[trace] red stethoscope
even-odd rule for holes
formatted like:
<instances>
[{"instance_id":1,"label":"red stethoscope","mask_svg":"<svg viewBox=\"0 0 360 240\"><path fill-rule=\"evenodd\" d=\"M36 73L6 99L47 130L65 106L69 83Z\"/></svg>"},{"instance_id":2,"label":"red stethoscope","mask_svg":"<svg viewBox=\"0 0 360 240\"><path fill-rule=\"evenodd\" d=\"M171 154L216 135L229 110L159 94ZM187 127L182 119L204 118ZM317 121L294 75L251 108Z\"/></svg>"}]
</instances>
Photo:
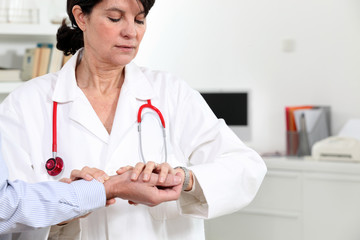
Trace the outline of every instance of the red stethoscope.
<instances>
[{"instance_id":1,"label":"red stethoscope","mask_svg":"<svg viewBox=\"0 0 360 240\"><path fill-rule=\"evenodd\" d=\"M137 119L138 124L139 140L139 148L140 156L144 164L146 164L147 160L146 162L143 152L142 142L141 131L141 125L142 119L145 115L150 114L155 114L158 116L159 124L162 130L163 139L164 153L165 159L164 157L164 162L167 162L167 155L166 136L165 125L165 121L162 114L159 109L154 106L151 103L151 99L147 100L147 104L143 104L139 109ZM142 112L144 108L148 108L154 111L151 112L147 112L143 114L142 113Z\"/></svg>"},{"instance_id":2,"label":"red stethoscope","mask_svg":"<svg viewBox=\"0 0 360 240\"><path fill-rule=\"evenodd\" d=\"M64 167L64 163L62 159L59 157L57 157L57 102L53 101L53 113L52 130L53 134L52 149L52 153L53 157L47 160L45 166L45 167L47 171L50 176L56 176L61 173Z\"/></svg>"},{"instance_id":3,"label":"red stethoscope","mask_svg":"<svg viewBox=\"0 0 360 240\"><path fill-rule=\"evenodd\" d=\"M52 158L47 160L45 166L47 173L51 176L57 176L62 172L64 168L64 164L63 160L59 157L57 155L57 102L53 101L53 113L52 130L53 134L52 147ZM143 153L141 137L141 124L142 118L145 114L149 114L153 112L147 112L142 114L143 109L146 108L153 110L156 114L160 120L160 125L162 128L163 138L164 142L165 162L167 162L167 154L166 139L165 122L162 114L159 109L158 109L151 104L151 100L147 100L147 103L140 106L137 117L139 137L139 141L140 155L142 160L146 165L146 161Z\"/></svg>"}]
</instances>

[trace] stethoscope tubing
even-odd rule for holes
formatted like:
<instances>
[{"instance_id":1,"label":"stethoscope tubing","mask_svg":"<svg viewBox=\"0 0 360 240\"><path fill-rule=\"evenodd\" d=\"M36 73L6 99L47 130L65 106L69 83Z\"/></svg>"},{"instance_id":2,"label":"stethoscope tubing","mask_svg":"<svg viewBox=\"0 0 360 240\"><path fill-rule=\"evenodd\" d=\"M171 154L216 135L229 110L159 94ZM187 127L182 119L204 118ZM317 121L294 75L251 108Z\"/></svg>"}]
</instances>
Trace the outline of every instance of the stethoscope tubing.
<instances>
[{"instance_id":1,"label":"stethoscope tubing","mask_svg":"<svg viewBox=\"0 0 360 240\"><path fill-rule=\"evenodd\" d=\"M166 163L167 161L167 147L166 140L165 121L163 116L159 109L158 109L154 106L151 104L151 100L149 99L146 104L143 104L139 109L137 119L138 124L139 140L139 146L142 160L146 165L146 161L144 157L142 143L141 130L142 110L145 108L149 108L154 111L155 111L159 118L158 120L159 124L162 129L164 143L165 161ZM51 171L54 169L47 169L49 175L54 176L58 175L63 169L63 161L62 159L57 157L57 110L58 102L54 101L53 102L53 108L52 131L52 151L53 159L48 159L47 163L50 161L54 161L54 166L56 166L57 167L55 175L52 175ZM145 115L149 113L150 112L142 114ZM57 161L59 158L59 164Z\"/></svg>"},{"instance_id":2,"label":"stethoscope tubing","mask_svg":"<svg viewBox=\"0 0 360 240\"><path fill-rule=\"evenodd\" d=\"M164 126L161 122L161 117L163 120L163 117L160 111L155 113L159 116L159 118L155 118L158 120L160 128L162 129L163 142L165 158L164 161L166 164L167 160L167 151L166 136L166 132ZM142 141L141 120L140 118L140 122L138 122L139 141L139 145L140 155L142 160L145 165L147 161L146 162L143 152ZM156 114L151 112L147 112L143 114L141 118L143 118L146 114ZM160 116L159 114L160 112ZM140 109L139 110L140 112Z\"/></svg>"},{"instance_id":3,"label":"stethoscope tubing","mask_svg":"<svg viewBox=\"0 0 360 240\"><path fill-rule=\"evenodd\" d=\"M57 107L58 103L55 101L53 101L53 117L52 121L53 121L52 127L53 125L52 131L52 135L53 139L52 144L52 154L54 159L56 159L57 153Z\"/></svg>"}]
</instances>

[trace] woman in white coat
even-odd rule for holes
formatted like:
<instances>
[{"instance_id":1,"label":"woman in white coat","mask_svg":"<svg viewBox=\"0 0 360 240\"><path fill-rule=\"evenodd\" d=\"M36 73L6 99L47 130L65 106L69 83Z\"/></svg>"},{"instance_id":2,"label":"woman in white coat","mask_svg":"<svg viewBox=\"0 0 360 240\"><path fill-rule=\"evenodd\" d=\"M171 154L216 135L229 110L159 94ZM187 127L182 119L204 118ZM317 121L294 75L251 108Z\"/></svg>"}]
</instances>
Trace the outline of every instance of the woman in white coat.
<instances>
[{"instance_id":1,"label":"woman in white coat","mask_svg":"<svg viewBox=\"0 0 360 240\"><path fill-rule=\"evenodd\" d=\"M4 159L22 159L8 162L11 177L32 181L54 180L70 176L71 170L89 166L104 170L108 174L115 174L120 166L136 166L136 171L151 171L155 168L163 174L181 172L184 179L185 188L177 201L167 202L152 208L141 204L131 205L122 200L107 208L98 210L84 218L76 220L64 226L54 226L50 233L51 238L66 237L84 239L205 239L203 219L231 213L247 205L254 197L266 172L266 168L260 156L241 142L223 121L216 118L199 93L192 89L183 81L169 74L139 67L131 62L136 55L146 28L146 16L155 0L67 0L67 8L72 27L62 26L58 33L58 49L74 55L59 72L42 76L27 82L8 96L0 107L1 131L17 145L3 142ZM140 145L137 120L138 109L149 101L162 112L165 124L167 151L164 155L160 126L152 123L151 115L148 127L142 127L143 150L149 163L143 164L139 153ZM45 168L45 163L52 155L53 102L59 103L56 109L57 156L63 158L64 168L58 176L50 176ZM39 239L49 236L49 229L39 232L28 232L24 238ZM167 163L162 162L166 153ZM161 163L156 167L154 162Z\"/></svg>"}]
</instances>

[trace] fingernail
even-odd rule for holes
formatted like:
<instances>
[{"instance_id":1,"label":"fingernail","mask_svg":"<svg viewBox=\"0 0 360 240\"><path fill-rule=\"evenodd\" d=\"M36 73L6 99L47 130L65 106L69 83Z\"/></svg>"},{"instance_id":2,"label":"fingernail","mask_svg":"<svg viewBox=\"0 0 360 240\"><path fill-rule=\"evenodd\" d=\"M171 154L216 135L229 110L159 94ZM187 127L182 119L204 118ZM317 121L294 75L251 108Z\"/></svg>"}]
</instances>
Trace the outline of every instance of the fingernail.
<instances>
[{"instance_id":1,"label":"fingernail","mask_svg":"<svg viewBox=\"0 0 360 240\"><path fill-rule=\"evenodd\" d=\"M109 180L110 177L106 174L103 175L104 180Z\"/></svg>"},{"instance_id":2,"label":"fingernail","mask_svg":"<svg viewBox=\"0 0 360 240\"><path fill-rule=\"evenodd\" d=\"M131 179L134 180L136 179L136 173L134 173L131 175Z\"/></svg>"},{"instance_id":3,"label":"fingernail","mask_svg":"<svg viewBox=\"0 0 360 240\"><path fill-rule=\"evenodd\" d=\"M145 181L149 179L149 175L148 174L144 174L143 180L145 180Z\"/></svg>"},{"instance_id":4,"label":"fingernail","mask_svg":"<svg viewBox=\"0 0 360 240\"><path fill-rule=\"evenodd\" d=\"M91 175L87 174L85 176L86 180L92 180L93 178Z\"/></svg>"},{"instance_id":5,"label":"fingernail","mask_svg":"<svg viewBox=\"0 0 360 240\"><path fill-rule=\"evenodd\" d=\"M181 183L182 180L181 177L178 176L174 176L174 180L175 184L177 184Z\"/></svg>"},{"instance_id":6,"label":"fingernail","mask_svg":"<svg viewBox=\"0 0 360 240\"><path fill-rule=\"evenodd\" d=\"M100 177L96 179L99 181L99 182L104 183L104 181L103 176Z\"/></svg>"},{"instance_id":7,"label":"fingernail","mask_svg":"<svg viewBox=\"0 0 360 240\"><path fill-rule=\"evenodd\" d=\"M159 181L162 183L165 181L165 177L163 176L161 176Z\"/></svg>"}]
</instances>

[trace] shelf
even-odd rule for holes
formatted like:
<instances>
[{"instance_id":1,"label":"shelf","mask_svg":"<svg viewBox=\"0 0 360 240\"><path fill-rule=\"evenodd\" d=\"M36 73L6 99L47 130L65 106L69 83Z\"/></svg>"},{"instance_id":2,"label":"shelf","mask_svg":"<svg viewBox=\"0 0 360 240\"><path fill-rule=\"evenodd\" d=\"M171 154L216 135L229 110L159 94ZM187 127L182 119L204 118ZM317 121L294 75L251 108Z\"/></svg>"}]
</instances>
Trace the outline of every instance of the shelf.
<instances>
[{"instance_id":1,"label":"shelf","mask_svg":"<svg viewBox=\"0 0 360 240\"><path fill-rule=\"evenodd\" d=\"M55 36L57 31L59 27L59 25L53 24L45 24L47 25L41 24L0 24L0 36L51 36Z\"/></svg>"},{"instance_id":2,"label":"shelf","mask_svg":"<svg viewBox=\"0 0 360 240\"><path fill-rule=\"evenodd\" d=\"M7 94L14 90L15 89L23 84L25 82L18 81L20 82L0 82L0 94Z\"/></svg>"}]
</instances>

